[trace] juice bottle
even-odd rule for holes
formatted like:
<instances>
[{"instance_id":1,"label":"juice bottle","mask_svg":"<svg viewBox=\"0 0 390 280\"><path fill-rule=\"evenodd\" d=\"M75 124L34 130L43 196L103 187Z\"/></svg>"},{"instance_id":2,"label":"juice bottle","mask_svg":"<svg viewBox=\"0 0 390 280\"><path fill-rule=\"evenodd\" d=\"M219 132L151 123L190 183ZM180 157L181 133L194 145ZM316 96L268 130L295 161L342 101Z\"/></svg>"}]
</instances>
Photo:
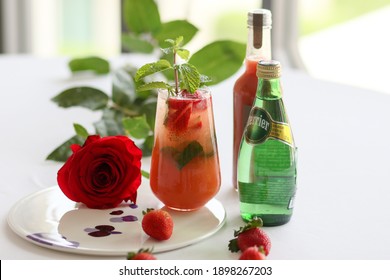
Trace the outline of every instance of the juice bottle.
<instances>
[{"instance_id":1,"label":"juice bottle","mask_svg":"<svg viewBox=\"0 0 390 280\"><path fill-rule=\"evenodd\" d=\"M151 188L156 197L168 207L175 210L190 211L200 208L215 196L219 190L221 181L220 168L214 124L211 93L207 90L197 90L194 94L184 93L174 96L168 96L167 91L160 91L158 97L155 128L155 139L151 162L150 179Z\"/></svg>"},{"instance_id":2,"label":"juice bottle","mask_svg":"<svg viewBox=\"0 0 390 280\"><path fill-rule=\"evenodd\" d=\"M258 79L256 75L256 69L258 61L265 59L271 59L271 24L272 26L271 11L264 9L257 9L248 13L248 33L247 48L245 62L245 72L239 77L234 86L233 91L234 121L233 144L233 185L236 190L237 188L237 168L238 152L242 136L249 114L253 102L255 97Z\"/></svg>"}]
</instances>

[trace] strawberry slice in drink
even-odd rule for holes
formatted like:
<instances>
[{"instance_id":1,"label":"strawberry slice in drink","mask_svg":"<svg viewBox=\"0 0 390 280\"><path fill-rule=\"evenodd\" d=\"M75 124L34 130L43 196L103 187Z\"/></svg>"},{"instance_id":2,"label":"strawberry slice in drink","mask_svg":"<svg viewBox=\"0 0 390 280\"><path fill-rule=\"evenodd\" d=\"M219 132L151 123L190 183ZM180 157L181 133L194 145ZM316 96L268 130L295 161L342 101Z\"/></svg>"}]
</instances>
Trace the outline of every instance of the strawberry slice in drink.
<instances>
[{"instance_id":1,"label":"strawberry slice in drink","mask_svg":"<svg viewBox=\"0 0 390 280\"><path fill-rule=\"evenodd\" d=\"M203 125L202 121L200 116L196 116L198 117L193 118L192 123L189 124L189 128L194 129L201 129Z\"/></svg>"},{"instance_id":2,"label":"strawberry slice in drink","mask_svg":"<svg viewBox=\"0 0 390 280\"><path fill-rule=\"evenodd\" d=\"M198 90L193 93L193 94L186 92L185 92L181 94L187 98L188 98L192 99L193 105L193 111L202 111L206 109L207 109L207 99L202 95L201 91Z\"/></svg>"},{"instance_id":3,"label":"strawberry slice in drink","mask_svg":"<svg viewBox=\"0 0 390 280\"><path fill-rule=\"evenodd\" d=\"M173 109L173 107L169 107L168 114L166 118L164 123L167 127L169 130L177 132L182 132L186 130L187 129L192 110L192 102L188 102L188 100L170 99L169 99L168 103L168 107L172 100L176 100L173 102L178 109ZM182 102L184 104L179 104Z\"/></svg>"},{"instance_id":4,"label":"strawberry slice in drink","mask_svg":"<svg viewBox=\"0 0 390 280\"><path fill-rule=\"evenodd\" d=\"M171 111L171 109L176 110L182 110L187 106L190 104L192 105L193 100L189 99L175 98L169 98L167 104L168 102L168 107Z\"/></svg>"}]
</instances>

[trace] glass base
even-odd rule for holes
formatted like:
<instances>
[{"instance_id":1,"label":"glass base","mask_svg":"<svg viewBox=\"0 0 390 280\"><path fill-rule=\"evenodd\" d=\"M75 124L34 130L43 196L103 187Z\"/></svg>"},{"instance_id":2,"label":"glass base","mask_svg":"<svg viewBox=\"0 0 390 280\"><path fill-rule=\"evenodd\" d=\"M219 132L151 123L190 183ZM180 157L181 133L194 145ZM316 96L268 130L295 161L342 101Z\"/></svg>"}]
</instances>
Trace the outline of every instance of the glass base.
<instances>
[{"instance_id":1,"label":"glass base","mask_svg":"<svg viewBox=\"0 0 390 280\"><path fill-rule=\"evenodd\" d=\"M247 222L257 217L257 218L261 218L263 222L263 226L267 227L283 225L289 222L291 218L291 215L271 214L264 215L258 214L245 213L241 213L241 216L244 221Z\"/></svg>"}]
</instances>

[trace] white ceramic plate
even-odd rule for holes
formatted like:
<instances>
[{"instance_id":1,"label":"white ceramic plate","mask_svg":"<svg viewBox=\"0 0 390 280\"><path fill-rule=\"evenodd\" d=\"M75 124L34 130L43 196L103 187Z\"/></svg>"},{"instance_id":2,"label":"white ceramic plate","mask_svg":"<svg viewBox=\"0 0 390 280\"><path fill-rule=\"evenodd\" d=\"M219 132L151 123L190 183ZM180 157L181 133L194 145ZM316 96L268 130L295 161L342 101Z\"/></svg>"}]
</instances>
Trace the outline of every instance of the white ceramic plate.
<instances>
[{"instance_id":1,"label":"white ceramic plate","mask_svg":"<svg viewBox=\"0 0 390 280\"><path fill-rule=\"evenodd\" d=\"M102 210L90 209L69 200L61 191L57 185L32 194L22 199L11 208L8 217L8 223L14 232L26 240L40 246L56 250L79 254L125 256L131 251L137 251L141 248L153 248L154 253L162 252L181 248L205 239L218 231L226 221L226 212L223 206L218 200L214 199L201 209L191 212L180 212L168 210L171 214L174 221L174 230L170 239L165 241L157 241L149 237L141 229L142 211L148 208L161 208L161 203L149 192L138 192L137 205L124 203L113 209Z\"/></svg>"}]
</instances>

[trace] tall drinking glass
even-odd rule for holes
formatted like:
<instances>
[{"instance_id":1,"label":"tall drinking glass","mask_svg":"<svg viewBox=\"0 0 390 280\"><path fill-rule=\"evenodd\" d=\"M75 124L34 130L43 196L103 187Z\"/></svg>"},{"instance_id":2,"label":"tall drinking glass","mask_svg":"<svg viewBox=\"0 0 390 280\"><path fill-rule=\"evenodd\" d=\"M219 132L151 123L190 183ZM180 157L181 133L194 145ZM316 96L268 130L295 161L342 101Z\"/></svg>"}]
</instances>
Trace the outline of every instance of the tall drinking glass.
<instances>
[{"instance_id":1,"label":"tall drinking glass","mask_svg":"<svg viewBox=\"0 0 390 280\"><path fill-rule=\"evenodd\" d=\"M156 197L169 208L182 211L191 211L201 208L218 193L221 181L219 161L212 106L212 98L208 88L197 90L193 95L185 92L175 96L169 96L167 91L161 89L158 94L155 128L155 137L151 160L150 181L151 188Z\"/></svg>"}]
</instances>

